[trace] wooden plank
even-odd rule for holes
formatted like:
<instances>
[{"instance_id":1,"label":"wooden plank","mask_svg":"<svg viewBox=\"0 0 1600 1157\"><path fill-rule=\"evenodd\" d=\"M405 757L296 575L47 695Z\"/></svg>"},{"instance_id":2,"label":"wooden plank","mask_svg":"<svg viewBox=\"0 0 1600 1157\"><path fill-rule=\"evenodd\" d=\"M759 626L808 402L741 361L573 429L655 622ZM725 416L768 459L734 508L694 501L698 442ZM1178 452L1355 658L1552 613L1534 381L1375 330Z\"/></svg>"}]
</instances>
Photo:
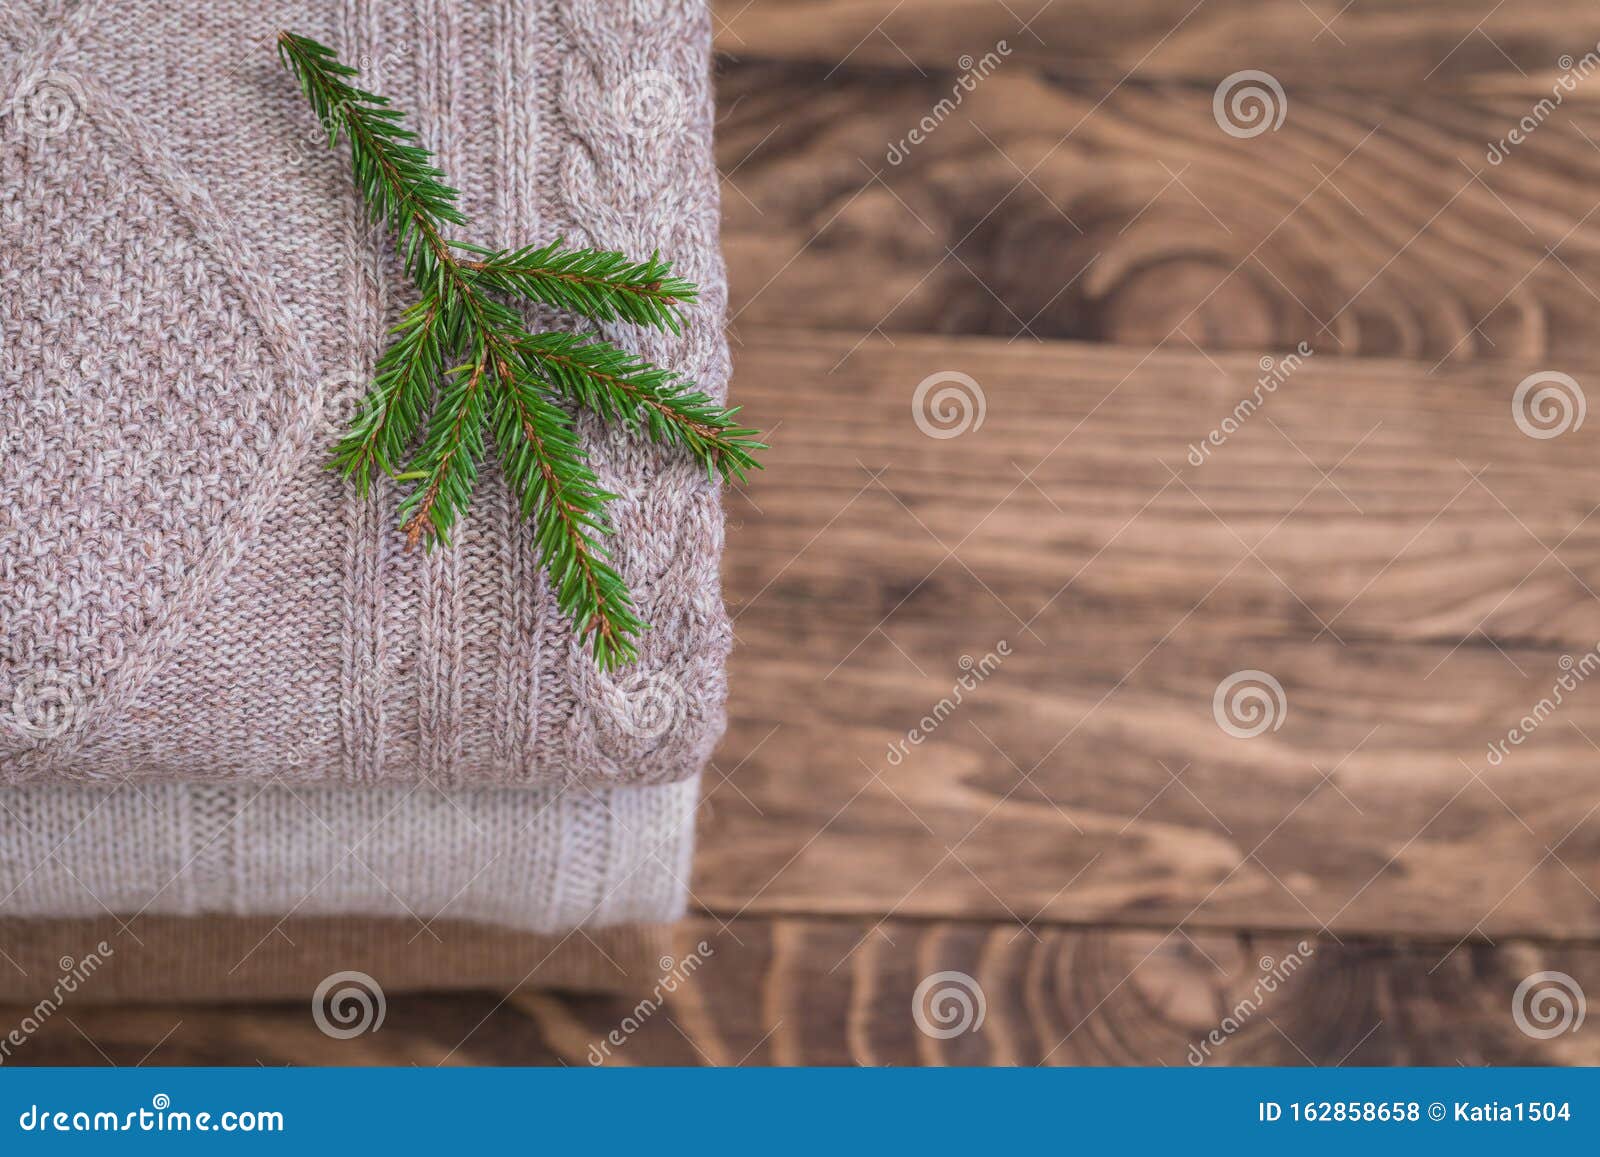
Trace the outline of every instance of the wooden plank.
<instances>
[{"instance_id":1,"label":"wooden plank","mask_svg":"<svg viewBox=\"0 0 1600 1157\"><path fill-rule=\"evenodd\" d=\"M1175 79L1211 84L1237 69L1258 68L1305 86L1341 86L1376 91L1512 86L1547 93L1555 75L1571 66L1560 61L1594 50L1600 27L1592 9L1574 0L1548 0L1530 5L1461 4L1455 0L1366 0L1354 5L1326 0L1301 5L1244 0L1061 3L1057 0L920 0L915 4L877 0L716 0L717 47L728 54L892 67L953 68L963 54L979 56L1004 40L1016 58L1080 75L1110 78Z\"/></svg>"},{"instance_id":2,"label":"wooden plank","mask_svg":"<svg viewBox=\"0 0 1600 1157\"><path fill-rule=\"evenodd\" d=\"M555 994L390 996L381 1030L341 1041L324 1036L301 1004L254 1007L75 1007L48 1021L15 1059L28 1064L524 1064L692 1065L705 1064L1252 1064L1595 1064L1600 1053L1594 1034L1568 1031L1540 1040L1521 1031L1511 1011L1517 986L1536 971L1557 971L1588 992L1600 991L1600 948L1511 942L1496 946L1316 940L1294 937L871 920L746 919L724 928L706 919L684 928L680 958L707 945L696 971L673 978L671 992L602 998ZM0 1008L0 1022L15 1019L27 1010Z\"/></svg>"},{"instance_id":3,"label":"wooden plank","mask_svg":"<svg viewBox=\"0 0 1600 1157\"><path fill-rule=\"evenodd\" d=\"M1520 369L1469 367L1435 374L1386 362L1310 357L1198 468L1185 455L1253 386L1255 360L1064 345L896 338L855 344L843 334L770 334L740 351L735 370L750 419L775 433L767 470L732 500L726 586L737 617L731 730L710 777L695 883L697 901L719 913L839 913L1298 928L1369 932L1600 934L1599 689L1586 686L1600 629L1592 561L1600 555L1600 481L1593 423L1548 440L1523 435L1511 412ZM955 368L970 372L985 396L984 424L955 438L926 437L911 409L919 381ZM1249 739L1225 732L1214 715L1217 688L1248 669L1269 672L1284 690L1280 727ZM958 691L969 662L993 673ZM1575 685L1541 709L1565 674Z\"/></svg>"},{"instance_id":4,"label":"wooden plank","mask_svg":"<svg viewBox=\"0 0 1600 1157\"><path fill-rule=\"evenodd\" d=\"M730 63L720 79L719 147L736 335L761 326L830 328L852 334L928 332L1218 349L1279 350L1307 341L1323 355L1397 356L1427 363L1509 359L1568 369L1600 362L1593 313L1600 304L1600 255L1594 243L1600 171L1600 106L1570 102L1560 107L1498 166L1485 156L1530 110L1525 96L1434 94L1395 97L1364 91L1294 88L1280 129L1242 140L1218 128L1210 87L1131 83L1115 88L1007 64L943 114L951 75L884 70L831 72L820 63ZM909 136L930 115L936 121L919 144Z\"/></svg>"}]
</instances>

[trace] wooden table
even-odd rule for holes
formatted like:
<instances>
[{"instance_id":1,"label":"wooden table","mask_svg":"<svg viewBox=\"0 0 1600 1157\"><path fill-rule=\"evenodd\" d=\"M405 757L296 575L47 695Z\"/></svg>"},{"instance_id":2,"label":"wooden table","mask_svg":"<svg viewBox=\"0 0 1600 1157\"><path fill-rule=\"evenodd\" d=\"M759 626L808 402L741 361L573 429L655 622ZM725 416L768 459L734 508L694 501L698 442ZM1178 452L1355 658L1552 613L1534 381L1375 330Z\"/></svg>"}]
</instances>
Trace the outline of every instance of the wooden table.
<instances>
[{"instance_id":1,"label":"wooden table","mask_svg":"<svg viewBox=\"0 0 1600 1157\"><path fill-rule=\"evenodd\" d=\"M1600 37L1600 16L1573 0L1532 5L988 0L718 0L720 140L738 397L773 444L766 471L730 498L726 582L738 632L731 729L707 778L688 942L715 942L716 958L616 1053L616 1063L1189 1063L1192 1049L1232 1016L1213 1063L1600 1063L1593 1029L1540 1038L1518 1028L1512 996L1524 977L1551 970L1600 995L1600 687L1583 683L1600 659L1600 418L1545 438L1560 410L1515 405L1520 382L1557 390L1571 402L1600 384L1600 78L1576 79ZM527 994L392 997L383 1032L353 1042L329 1041L295 1007L84 1009L36 1041L35 1059L132 1062L579 1063L633 1000ZM983 1027L945 1038L918 1029L912 993L935 972L962 972L985 997ZM1269 74L1282 124L1252 135L1215 96L1242 69ZM1270 715L1218 723L1217 690L1247 672ZM956 389L975 407L957 436L915 397ZM1298 970L1256 1000L1290 957Z\"/></svg>"}]
</instances>

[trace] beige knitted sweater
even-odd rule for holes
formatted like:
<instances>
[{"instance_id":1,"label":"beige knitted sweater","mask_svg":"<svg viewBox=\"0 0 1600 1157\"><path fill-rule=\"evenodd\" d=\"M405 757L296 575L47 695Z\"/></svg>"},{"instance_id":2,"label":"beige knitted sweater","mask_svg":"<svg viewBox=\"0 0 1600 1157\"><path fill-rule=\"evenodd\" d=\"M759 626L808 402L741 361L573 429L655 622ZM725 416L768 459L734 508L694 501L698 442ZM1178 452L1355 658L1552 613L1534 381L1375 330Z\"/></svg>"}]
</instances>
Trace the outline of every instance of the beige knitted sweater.
<instances>
[{"instance_id":1,"label":"beige knitted sweater","mask_svg":"<svg viewBox=\"0 0 1600 1157\"><path fill-rule=\"evenodd\" d=\"M320 39L362 69L357 84L395 97L463 192L471 240L495 246L553 239L667 256L704 291L682 339L608 328L607 336L690 376L720 398L728 376L707 57L710 17L702 0L424 0L387 4L372 0L29 0L0 6L0 733L0 782L160 780L464 786L665 783L693 776L723 729L724 663L731 636L717 581L722 525L718 491L688 462L592 424L584 426L602 483L617 494L615 556L649 623L638 666L600 676L552 604L529 533L492 466L453 549L408 553L395 530L395 493L363 502L324 467L331 435L364 387L388 324L412 297L386 256L389 241L364 224L343 157L331 153L271 44L283 27Z\"/></svg>"}]
</instances>

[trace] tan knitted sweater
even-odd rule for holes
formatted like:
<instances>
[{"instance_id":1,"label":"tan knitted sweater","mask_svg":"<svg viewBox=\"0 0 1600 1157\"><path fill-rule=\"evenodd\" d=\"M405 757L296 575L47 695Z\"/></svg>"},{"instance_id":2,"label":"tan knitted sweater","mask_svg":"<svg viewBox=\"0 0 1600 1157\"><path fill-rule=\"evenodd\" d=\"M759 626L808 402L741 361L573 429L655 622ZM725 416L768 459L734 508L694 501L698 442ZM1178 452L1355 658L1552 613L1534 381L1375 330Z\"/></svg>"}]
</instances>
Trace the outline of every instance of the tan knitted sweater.
<instances>
[{"instance_id":1,"label":"tan knitted sweater","mask_svg":"<svg viewBox=\"0 0 1600 1157\"><path fill-rule=\"evenodd\" d=\"M324 41L362 69L357 82L404 107L463 195L473 241L497 246L556 238L671 258L704 292L682 339L608 327L606 335L724 394L728 374L708 70L709 14L702 0L410 0L206 0L27 0L0 6L0 666L0 782L139 779L474 785L665 783L694 775L722 731L729 629L717 580L722 527L718 490L688 462L592 424L584 426L603 486L616 493L614 554L652 629L637 666L603 677L575 641L545 588L531 536L491 465L454 549L408 553L395 530L395 492L364 502L324 467L331 435L365 386L388 324L412 298L381 236L364 224L344 158L331 152L271 43L284 27Z\"/></svg>"}]
</instances>

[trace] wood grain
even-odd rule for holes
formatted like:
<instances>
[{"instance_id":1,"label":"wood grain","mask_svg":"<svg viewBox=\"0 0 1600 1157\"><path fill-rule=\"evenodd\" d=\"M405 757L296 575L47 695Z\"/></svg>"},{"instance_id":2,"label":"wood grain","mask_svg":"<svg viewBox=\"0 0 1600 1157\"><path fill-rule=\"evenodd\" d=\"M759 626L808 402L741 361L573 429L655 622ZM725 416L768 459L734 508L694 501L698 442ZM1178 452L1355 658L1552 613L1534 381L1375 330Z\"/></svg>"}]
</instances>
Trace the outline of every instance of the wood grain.
<instances>
[{"instance_id":1,"label":"wood grain","mask_svg":"<svg viewBox=\"0 0 1600 1157\"><path fill-rule=\"evenodd\" d=\"M646 1065L1251 1064L1594 1064L1600 1057L1593 1035L1577 1031L1537 1040L1518 1029L1511 1006L1518 983L1537 971L1560 971L1591 993L1600 987L1600 952L1592 947L1507 943L1499 946L1309 940L1284 936L1101 930L890 920L751 919L724 928L705 920L683 929L683 951L707 944L703 965L657 1005L654 997L582 997L551 993L393 996L381 1030L344 1041L324 1036L301 1005L68 1009L48 1023L16 1058L28 1064L571 1064ZM26 1011L0 1007L0 1021ZM973 1010L963 1023L962 993Z\"/></svg>"},{"instance_id":2,"label":"wood grain","mask_svg":"<svg viewBox=\"0 0 1600 1157\"><path fill-rule=\"evenodd\" d=\"M1402 98L1359 89L1292 89L1281 128L1246 140L1227 135L1214 118L1211 90L1162 82L1107 86L1007 62L942 116L936 106L952 92L953 74L890 69L834 72L819 64L758 60L727 65L720 79L720 152L736 335L771 326L830 328L852 334L945 333L1271 352L1307 341L1322 354L1415 358L1426 373L1441 363L1487 360L1531 361L1567 370L1600 361L1592 317L1600 302L1600 255L1593 242L1600 197L1600 105L1566 102L1497 166L1485 157L1531 107L1525 96L1424 94ZM929 115L939 122L918 145L907 136Z\"/></svg>"},{"instance_id":3,"label":"wood grain","mask_svg":"<svg viewBox=\"0 0 1600 1157\"><path fill-rule=\"evenodd\" d=\"M1004 39L1018 58L1086 77L1186 80L1211 85L1237 69L1254 68L1276 73L1287 83L1377 91L1436 91L1452 88L1516 87L1546 92L1563 56L1580 57L1600 40L1600 24L1591 8L1573 0L1545 0L1535 5L1387 0L1350 5L1326 0L1301 5L1249 0L1111 2L1104 0L1067 4L1054 0L918 0L715 0L717 48L729 54L893 67L950 68L963 53L980 55Z\"/></svg>"},{"instance_id":4,"label":"wood grain","mask_svg":"<svg viewBox=\"0 0 1600 1157\"><path fill-rule=\"evenodd\" d=\"M1598 934L1600 695L1581 682L1596 666L1600 480L1591 425L1545 440L1520 433L1510 403L1520 371L1478 366L1428 375L1388 363L1311 357L1198 468L1183 449L1221 421L1260 371L1254 359L991 341L900 338L855 344L845 336L802 332L746 345L735 368L751 420L775 432L768 469L734 499L726 582L737 618L731 730L709 778L695 882L696 900L717 913L840 913L1331 929L1338 933ZM926 437L911 412L916 385L932 373L969 371L985 398L984 424L955 438ZM1218 685L1246 669L1276 677L1287 700L1277 728L1250 739L1225 733L1213 715ZM1551 693L1567 662L1581 663L1565 701L1494 761L1488 751ZM958 680L1004 640L1012 653L953 707Z\"/></svg>"}]
</instances>

